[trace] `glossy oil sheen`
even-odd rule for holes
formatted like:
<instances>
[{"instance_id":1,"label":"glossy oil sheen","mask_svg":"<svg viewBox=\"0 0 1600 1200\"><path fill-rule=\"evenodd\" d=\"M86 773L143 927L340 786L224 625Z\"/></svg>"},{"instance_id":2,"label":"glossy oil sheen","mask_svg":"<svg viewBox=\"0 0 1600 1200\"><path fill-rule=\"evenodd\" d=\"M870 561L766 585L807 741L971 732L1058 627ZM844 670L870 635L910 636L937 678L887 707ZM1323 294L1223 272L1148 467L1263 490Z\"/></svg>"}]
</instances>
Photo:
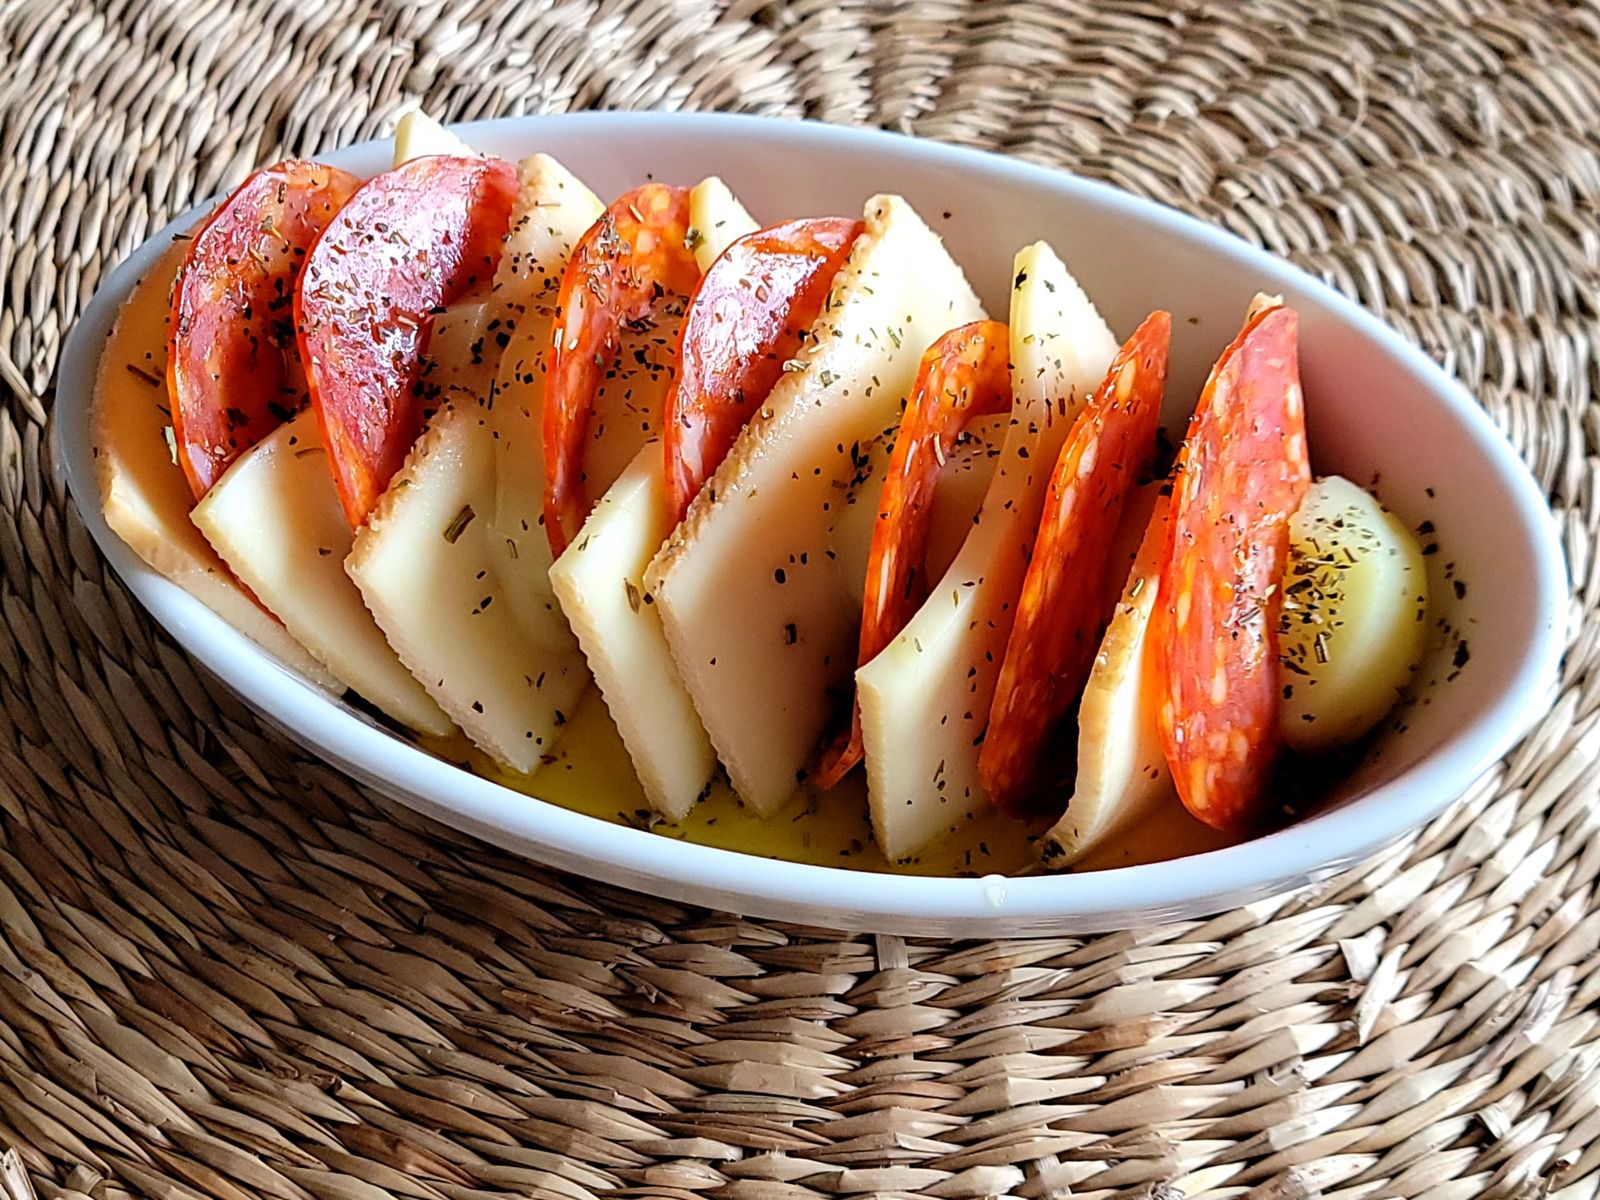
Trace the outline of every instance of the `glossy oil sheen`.
<instances>
[{"instance_id":1,"label":"glossy oil sheen","mask_svg":"<svg viewBox=\"0 0 1600 1200\"><path fill-rule=\"evenodd\" d=\"M288 672L193 599L149 570L108 529L100 516L88 422L98 352L135 278L205 206L158 234L105 281L64 351L55 423L69 482L93 536L142 602L193 654L279 728L360 779L434 817L546 863L686 902L837 927L959 937L1104 930L1155 919L1201 915L1321 878L1393 841L1438 812L1509 748L1545 705L1563 641L1565 575L1553 521L1533 479L1481 409L1428 359L1360 308L1283 262L1198 222L1104 186L995 156L880 133L754 118L676 114L595 114L479 123L458 130L475 147L511 157L548 151L602 195L617 195L649 175L681 183L720 174L760 221L853 212L875 191L903 193L945 239L993 311L1003 311L1012 252L1034 238L1048 238L1121 336L1156 306L1175 314L1165 423L1176 429L1256 291L1280 292L1300 313L1309 438L1315 469L1367 482L1406 523L1434 522L1433 594L1446 600L1415 702L1401 714L1405 734L1387 734L1320 813L1268 837L1165 861L1091 872L1012 879L889 876L777 861L661 837L529 798L407 744ZM385 167L389 146L380 142L318 156L363 175ZM1449 680L1461 639L1470 642L1470 663ZM1458 601L1443 573L1471 585Z\"/></svg>"}]
</instances>

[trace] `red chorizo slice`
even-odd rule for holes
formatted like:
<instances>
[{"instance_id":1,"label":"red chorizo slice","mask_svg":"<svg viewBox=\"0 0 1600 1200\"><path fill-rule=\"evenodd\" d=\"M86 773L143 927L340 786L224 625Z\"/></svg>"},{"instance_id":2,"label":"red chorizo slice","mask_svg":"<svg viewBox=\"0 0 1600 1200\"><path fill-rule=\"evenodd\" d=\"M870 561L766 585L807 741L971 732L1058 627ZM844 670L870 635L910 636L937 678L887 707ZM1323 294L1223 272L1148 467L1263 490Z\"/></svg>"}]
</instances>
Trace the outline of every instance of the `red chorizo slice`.
<instances>
[{"instance_id":1,"label":"red chorizo slice","mask_svg":"<svg viewBox=\"0 0 1600 1200\"><path fill-rule=\"evenodd\" d=\"M584 493L583 449L600 388L617 354L625 325L647 320L658 305L671 298L682 302L701 277L689 240L690 202L688 189L652 182L629 192L610 205L574 248L561 280L543 417L545 471L544 516L546 534L553 554L559 557L588 515L589 502Z\"/></svg>"},{"instance_id":2,"label":"red chorizo slice","mask_svg":"<svg viewBox=\"0 0 1600 1200\"><path fill-rule=\"evenodd\" d=\"M1171 327L1170 313L1152 313L1117 354L1103 383L1076 420L1058 456L999 675L979 760L979 779L991 801L1007 813L1025 814L1048 780L1049 746L1069 719L1088 676L1107 615L1105 578L1127 495L1148 468L1153 457L1166 376Z\"/></svg>"},{"instance_id":3,"label":"red chorizo slice","mask_svg":"<svg viewBox=\"0 0 1600 1200\"><path fill-rule=\"evenodd\" d=\"M982 320L953 329L936 340L923 355L908 405L897 433L879 503L867 565L858 663L865 664L883 650L911 620L929 592L927 553L933 517L933 500L940 469L971 422L980 417L1010 412L1012 402L1009 368L1009 330L1003 322ZM864 756L859 704L853 704L850 727L823 753L816 778L819 788L834 787Z\"/></svg>"},{"instance_id":4,"label":"red chorizo slice","mask_svg":"<svg viewBox=\"0 0 1600 1200\"><path fill-rule=\"evenodd\" d=\"M834 279L862 227L862 222L843 218L800 219L752 233L732 243L707 270L691 298L680 335L678 375L669 394L662 423L666 482L674 516L681 521L694 497L724 459L742 429L772 389L826 300Z\"/></svg>"},{"instance_id":5,"label":"red chorizo slice","mask_svg":"<svg viewBox=\"0 0 1600 1200\"><path fill-rule=\"evenodd\" d=\"M172 296L167 371L177 458L196 499L203 497L233 461L302 407L305 389L292 317L295 288L310 245L360 186L360 180L343 170L307 161L289 160L258 170L233 192L194 235Z\"/></svg>"},{"instance_id":6,"label":"red chorizo slice","mask_svg":"<svg viewBox=\"0 0 1600 1200\"><path fill-rule=\"evenodd\" d=\"M424 424L424 401L415 380L426 345L431 314L490 284L507 233L518 184L515 166L499 159L438 156L411 160L367 182L331 221L311 249L296 293L295 319L312 401L346 517L353 528L361 526L403 461Z\"/></svg>"},{"instance_id":7,"label":"red chorizo slice","mask_svg":"<svg viewBox=\"0 0 1600 1200\"><path fill-rule=\"evenodd\" d=\"M1288 550L1288 524L1310 482L1297 354L1297 316L1291 308L1275 307L1253 316L1216 364L1202 394L1177 463L1167 555L1152 630L1161 683L1157 718L1179 796L1197 819L1222 830L1245 831L1262 819L1264 790L1277 748L1277 632L1281 600L1278 585Z\"/></svg>"}]
</instances>

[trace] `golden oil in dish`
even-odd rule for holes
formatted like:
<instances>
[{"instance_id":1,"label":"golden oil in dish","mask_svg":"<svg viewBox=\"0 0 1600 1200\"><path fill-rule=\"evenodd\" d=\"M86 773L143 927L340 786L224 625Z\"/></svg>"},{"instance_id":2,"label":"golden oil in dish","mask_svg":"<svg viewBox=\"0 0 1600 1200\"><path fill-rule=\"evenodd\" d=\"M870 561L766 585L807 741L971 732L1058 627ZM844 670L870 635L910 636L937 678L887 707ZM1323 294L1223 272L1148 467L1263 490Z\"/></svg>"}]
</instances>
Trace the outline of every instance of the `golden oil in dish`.
<instances>
[{"instance_id":1,"label":"golden oil in dish","mask_svg":"<svg viewBox=\"0 0 1600 1200\"><path fill-rule=\"evenodd\" d=\"M607 821L651 830L659 836L791 862L868 871L924 875L1019 874L1031 868L1036 858L1028 826L987 812L970 823L970 838L949 839L903 862L888 863L873 843L864 780L859 773L829 793L798 800L768 820L740 803L719 773L705 797L681 824L664 823L650 811L617 731L597 690L591 688L572 716L548 762L531 776L508 772L471 747L464 738L419 739L428 751L520 792Z\"/></svg>"},{"instance_id":2,"label":"golden oil in dish","mask_svg":"<svg viewBox=\"0 0 1600 1200\"><path fill-rule=\"evenodd\" d=\"M960 832L903 861L887 861L872 840L864 778L859 771L833 791L797 802L768 820L741 805L720 774L706 797L680 825L662 822L651 813L618 734L596 689L589 689L548 762L532 775L519 775L500 768L461 737L420 740L431 753L520 792L613 823L648 829L659 836L795 863L909 875L944 876L1033 873L1037 868L1036 840L1050 821L1021 822L987 809L974 816ZM1194 820L1175 802L1157 816L1084 859L1075 870L1093 870L1162 860L1227 845L1231 840Z\"/></svg>"}]
</instances>

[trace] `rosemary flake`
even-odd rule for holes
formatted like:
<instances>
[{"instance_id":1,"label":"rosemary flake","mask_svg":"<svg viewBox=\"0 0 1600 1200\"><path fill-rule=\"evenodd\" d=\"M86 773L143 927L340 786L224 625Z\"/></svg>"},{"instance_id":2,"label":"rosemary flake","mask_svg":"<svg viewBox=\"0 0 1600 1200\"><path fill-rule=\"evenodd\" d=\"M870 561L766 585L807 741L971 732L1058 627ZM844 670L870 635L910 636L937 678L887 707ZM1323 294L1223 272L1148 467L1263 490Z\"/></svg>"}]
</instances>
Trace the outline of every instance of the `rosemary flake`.
<instances>
[{"instance_id":1,"label":"rosemary flake","mask_svg":"<svg viewBox=\"0 0 1600 1200\"><path fill-rule=\"evenodd\" d=\"M455 544L463 532L476 516L470 504L463 506L443 532L444 539L447 543Z\"/></svg>"}]
</instances>

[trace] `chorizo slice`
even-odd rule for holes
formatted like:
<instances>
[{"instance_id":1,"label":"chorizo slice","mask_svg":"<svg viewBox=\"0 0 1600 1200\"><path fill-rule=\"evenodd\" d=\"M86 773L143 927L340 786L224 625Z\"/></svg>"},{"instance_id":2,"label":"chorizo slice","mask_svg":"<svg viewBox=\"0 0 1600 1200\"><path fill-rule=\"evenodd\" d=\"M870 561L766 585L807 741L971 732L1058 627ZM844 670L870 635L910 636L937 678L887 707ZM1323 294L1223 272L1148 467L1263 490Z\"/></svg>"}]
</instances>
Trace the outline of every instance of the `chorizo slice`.
<instances>
[{"instance_id":1,"label":"chorizo slice","mask_svg":"<svg viewBox=\"0 0 1600 1200\"><path fill-rule=\"evenodd\" d=\"M681 301L690 294L701 276L690 240L690 190L652 182L624 194L609 206L573 249L562 278L545 397L543 436L545 468L544 527L554 557L559 557L587 517L590 501L584 490L584 448L599 392L617 354L624 327L649 320L656 307L671 298Z\"/></svg>"},{"instance_id":2,"label":"chorizo slice","mask_svg":"<svg viewBox=\"0 0 1600 1200\"><path fill-rule=\"evenodd\" d=\"M1037 800L1049 767L1049 747L1071 716L1088 676L1108 613L1105 578L1128 493L1146 472L1153 458L1166 377L1171 328L1171 314L1159 311L1150 315L1117 354L1103 383L1079 415L1061 448L1049 483L1043 513L1006 648L979 757L979 778L989 799L1006 813L1023 814Z\"/></svg>"},{"instance_id":3,"label":"chorizo slice","mask_svg":"<svg viewBox=\"0 0 1600 1200\"><path fill-rule=\"evenodd\" d=\"M424 423L426 391L417 378L435 312L490 284L500 257L518 187L516 167L499 159L434 156L411 160L368 181L332 219L311 248L295 294L295 325L311 398L342 506L351 528L361 527L409 452Z\"/></svg>"},{"instance_id":4,"label":"chorizo slice","mask_svg":"<svg viewBox=\"0 0 1600 1200\"><path fill-rule=\"evenodd\" d=\"M303 407L305 388L293 320L294 293L309 247L360 186L360 180L344 170L308 161L286 160L255 172L224 201L193 236L172 296L167 371L177 458L196 500L202 498L233 461Z\"/></svg>"},{"instance_id":5,"label":"chorizo slice","mask_svg":"<svg viewBox=\"0 0 1600 1200\"><path fill-rule=\"evenodd\" d=\"M1253 313L1236 340L1222 353L1205 387L1177 461L1167 553L1153 628L1160 680L1158 716L1166 755L1182 802L1200 820L1221 830L1246 831L1263 818L1263 794L1278 745L1277 633L1281 603L1279 584L1288 551L1289 523L1310 483L1297 348L1297 315L1280 306Z\"/></svg>"},{"instance_id":6,"label":"chorizo slice","mask_svg":"<svg viewBox=\"0 0 1600 1200\"><path fill-rule=\"evenodd\" d=\"M662 424L665 477L673 516L681 521L692 500L727 455L737 437L779 379L827 299L834 278L863 226L859 220L813 217L753 232L732 243L709 267L690 300L679 340L679 372L670 391Z\"/></svg>"},{"instance_id":7,"label":"chorizo slice","mask_svg":"<svg viewBox=\"0 0 1600 1200\"><path fill-rule=\"evenodd\" d=\"M925 352L892 451L880 499L867 563L858 663L865 664L885 648L907 624L928 595L927 552L933 517L933 500L940 469L972 422L981 417L1006 413L1012 408L1007 324L982 319L953 329L936 340ZM852 703L850 725L823 753L816 776L819 788L834 787L864 756L859 705Z\"/></svg>"}]
</instances>

